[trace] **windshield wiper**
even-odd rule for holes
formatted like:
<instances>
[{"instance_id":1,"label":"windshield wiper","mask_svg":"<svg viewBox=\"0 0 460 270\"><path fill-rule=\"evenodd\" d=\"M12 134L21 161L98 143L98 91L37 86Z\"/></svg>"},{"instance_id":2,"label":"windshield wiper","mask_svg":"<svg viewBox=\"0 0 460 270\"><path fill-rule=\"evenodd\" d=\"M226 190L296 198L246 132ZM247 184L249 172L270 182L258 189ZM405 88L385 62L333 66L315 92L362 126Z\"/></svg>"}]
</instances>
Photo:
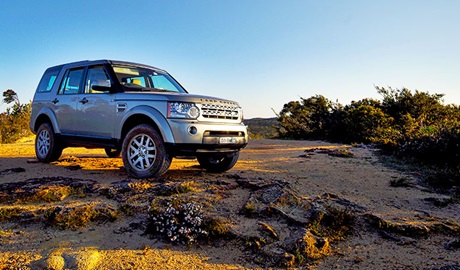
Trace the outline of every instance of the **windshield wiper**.
<instances>
[{"instance_id":1,"label":"windshield wiper","mask_svg":"<svg viewBox=\"0 0 460 270\"><path fill-rule=\"evenodd\" d=\"M165 89L155 88L150 88L148 89L153 89L154 91L165 92L177 92L175 91Z\"/></svg>"}]
</instances>

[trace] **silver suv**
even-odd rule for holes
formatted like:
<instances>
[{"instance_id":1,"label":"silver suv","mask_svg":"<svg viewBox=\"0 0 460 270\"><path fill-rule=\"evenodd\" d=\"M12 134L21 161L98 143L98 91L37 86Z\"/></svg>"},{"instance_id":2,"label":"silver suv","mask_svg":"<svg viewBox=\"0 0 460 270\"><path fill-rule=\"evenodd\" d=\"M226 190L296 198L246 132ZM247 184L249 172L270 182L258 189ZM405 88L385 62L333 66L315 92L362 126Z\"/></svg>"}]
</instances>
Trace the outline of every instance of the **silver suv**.
<instances>
[{"instance_id":1,"label":"silver suv","mask_svg":"<svg viewBox=\"0 0 460 270\"><path fill-rule=\"evenodd\" d=\"M153 67L135 63L106 60L76 62L48 68L40 81L33 99L30 128L36 134L35 149L38 160L42 162L50 162L59 159L64 148L71 147L104 148L109 157L116 157L121 154L125 168L130 175L136 178L159 177L168 170L173 157L196 157L200 165L210 172L223 172L233 168L239 156L239 151L247 145L248 141L247 127L242 122L243 116L241 107L235 102L218 98L190 94L166 71Z\"/></svg>"}]
</instances>

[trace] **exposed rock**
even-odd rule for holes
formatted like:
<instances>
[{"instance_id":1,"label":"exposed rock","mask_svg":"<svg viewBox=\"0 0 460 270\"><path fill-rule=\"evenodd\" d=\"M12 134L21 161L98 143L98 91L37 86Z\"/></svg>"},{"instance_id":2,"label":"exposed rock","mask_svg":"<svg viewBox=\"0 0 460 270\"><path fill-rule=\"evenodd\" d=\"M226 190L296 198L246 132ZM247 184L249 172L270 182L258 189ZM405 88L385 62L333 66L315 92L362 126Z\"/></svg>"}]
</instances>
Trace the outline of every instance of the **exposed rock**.
<instances>
[{"instance_id":1,"label":"exposed rock","mask_svg":"<svg viewBox=\"0 0 460 270\"><path fill-rule=\"evenodd\" d=\"M21 167L17 167L15 168L6 169L1 171L0 170L0 175L2 175L12 173L16 173L25 172L25 169Z\"/></svg>"},{"instance_id":2,"label":"exposed rock","mask_svg":"<svg viewBox=\"0 0 460 270\"><path fill-rule=\"evenodd\" d=\"M44 269L60 270L65 268L65 261L63 257L61 255L53 254L52 254L45 260L44 265L45 266Z\"/></svg>"},{"instance_id":3,"label":"exposed rock","mask_svg":"<svg viewBox=\"0 0 460 270\"><path fill-rule=\"evenodd\" d=\"M460 264L456 264L458 265L453 265L443 266L439 268L434 268L431 270L460 270Z\"/></svg>"},{"instance_id":4,"label":"exposed rock","mask_svg":"<svg viewBox=\"0 0 460 270\"><path fill-rule=\"evenodd\" d=\"M61 251L57 250L53 250L47 255L43 258L37 261L33 262L30 266L34 269L56 270L60 270L65 269L66 263Z\"/></svg>"},{"instance_id":5,"label":"exposed rock","mask_svg":"<svg viewBox=\"0 0 460 270\"><path fill-rule=\"evenodd\" d=\"M321 154L327 154L330 156L346 158L350 158L354 157L354 153L349 150L345 149L329 149L319 148L314 150L316 151L314 152ZM311 151L310 149L309 151Z\"/></svg>"},{"instance_id":6,"label":"exposed rock","mask_svg":"<svg viewBox=\"0 0 460 270\"><path fill-rule=\"evenodd\" d=\"M382 238L390 240L397 242L397 244L402 246L406 245L410 245L416 243L416 240L412 238L404 236L398 236L398 237L392 234L382 230L380 230L378 231Z\"/></svg>"},{"instance_id":7,"label":"exposed rock","mask_svg":"<svg viewBox=\"0 0 460 270\"><path fill-rule=\"evenodd\" d=\"M378 230L379 234L383 237L382 238L390 240L397 242L401 241L401 239L383 230Z\"/></svg>"},{"instance_id":8,"label":"exposed rock","mask_svg":"<svg viewBox=\"0 0 460 270\"><path fill-rule=\"evenodd\" d=\"M401 177L399 178L390 180L390 186L393 187L415 187L416 185L410 181L412 181L412 179L408 177Z\"/></svg>"},{"instance_id":9,"label":"exposed rock","mask_svg":"<svg viewBox=\"0 0 460 270\"><path fill-rule=\"evenodd\" d=\"M305 199L300 198L285 188L276 185L253 191L242 210L246 214L250 214L253 216L267 216L277 215L291 222L304 225L308 222L309 214L308 210L311 206L311 202Z\"/></svg>"},{"instance_id":10,"label":"exposed rock","mask_svg":"<svg viewBox=\"0 0 460 270\"><path fill-rule=\"evenodd\" d=\"M289 186L288 182L284 180L275 180L257 179L253 179L240 178L236 179L236 181L241 187L253 190L253 191L263 189L269 188L275 186L281 187L280 188Z\"/></svg>"},{"instance_id":11,"label":"exposed rock","mask_svg":"<svg viewBox=\"0 0 460 270\"><path fill-rule=\"evenodd\" d=\"M330 249L329 242L327 238L320 237L313 235L307 228L299 227L291 230L290 236L280 245L284 248L283 249L290 253L295 254L299 254L305 257L305 259L312 259L314 260L319 259L326 255L330 254Z\"/></svg>"},{"instance_id":12,"label":"exposed rock","mask_svg":"<svg viewBox=\"0 0 460 270\"><path fill-rule=\"evenodd\" d=\"M443 198L427 197L429 198L425 198L424 201L429 202L438 207L445 207L451 203L452 201L452 199L450 198Z\"/></svg>"},{"instance_id":13,"label":"exposed rock","mask_svg":"<svg viewBox=\"0 0 460 270\"><path fill-rule=\"evenodd\" d=\"M411 236L419 236L428 234L430 232L430 228L425 225L426 224L421 223L417 224L401 223L394 222L386 220L376 215L372 214L366 214L365 217L370 224L384 231L389 232L397 233L402 235Z\"/></svg>"},{"instance_id":14,"label":"exposed rock","mask_svg":"<svg viewBox=\"0 0 460 270\"><path fill-rule=\"evenodd\" d=\"M67 196L63 193L71 192L87 194L94 193L99 189L99 185L97 181L62 177L45 177L41 178L34 178L19 182L0 184L0 202L9 202L13 203L19 200L26 201L32 200L35 201L56 201L61 200Z\"/></svg>"},{"instance_id":15,"label":"exposed rock","mask_svg":"<svg viewBox=\"0 0 460 270\"><path fill-rule=\"evenodd\" d=\"M460 231L460 225L454 222L447 220L439 220L432 218L428 220L423 220L416 223L412 221L411 223L395 222L386 220L376 215L372 214L366 214L362 216L371 225L378 229L386 232L395 233L405 236L410 236L410 237L427 235L432 232L437 232L445 234L458 234Z\"/></svg>"},{"instance_id":16,"label":"exposed rock","mask_svg":"<svg viewBox=\"0 0 460 270\"><path fill-rule=\"evenodd\" d=\"M74 171L79 170L83 168L81 165L71 165L64 167L71 171Z\"/></svg>"},{"instance_id":17,"label":"exposed rock","mask_svg":"<svg viewBox=\"0 0 460 270\"><path fill-rule=\"evenodd\" d=\"M271 226L264 222L260 221L257 223L260 225L260 229L262 229L264 231L268 232L271 237L275 239L279 240L279 236L278 234Z\"/></svg>"},{"instance_id":18,"label":"exposed rock","mask_svg":"<svg viewBox=\"0 0 460 270\"><path fill-rule=\"evenodd\" d=\"M288 267L294 266L295 262L295 257L293 254L287 253L284 249L280 248L277 244L273 244L265 246L260 250L260 252L264 257L265 264L272 265Z\"/></svg>"},{"instance_id":19,"label":"exposed rock","mask_svg":"<svg viewBox=\"0 0 460 270\"><path fill-rule=\"evenodd\" d=\"M455 250L460 249L460 239L456 239L458 240L454 240L449 242L445 244L445 248L448 250Z\"/></svg>"},{"instance_id":20,"label":"exposed rock","mask_svg":"<svg viewBox=\"0 0 460 270\"><path fill-rule=\"evenodd\" d=\"M73 258L69 264L68 268L82 270L91 270L97 267L97 266L100 262L100 255L98 251L94 249L86 249L84 250L78 251L76 254L72 256Z\"/></svg>"}]
</instances>

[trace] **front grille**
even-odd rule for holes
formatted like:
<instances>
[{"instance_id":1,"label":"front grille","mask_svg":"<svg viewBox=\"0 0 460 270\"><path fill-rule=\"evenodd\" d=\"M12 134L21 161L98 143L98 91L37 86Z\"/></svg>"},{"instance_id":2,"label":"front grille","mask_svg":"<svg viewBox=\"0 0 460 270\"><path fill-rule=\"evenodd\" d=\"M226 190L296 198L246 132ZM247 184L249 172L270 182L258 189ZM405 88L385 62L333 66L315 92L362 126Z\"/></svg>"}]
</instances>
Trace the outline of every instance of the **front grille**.
<instances>
[{"instance_id":1,"label":"front grille","mask_svg":"<svg viewBox=\"0 0 460 270\"><path fill-rule=\"evenodd\" d=\"M202 116L205 118L223 119L234 120L238 120L239 118L239 113L240 111L238 107L233 106L229 105L211 104L207 103L209 104L202 104Z\"/></svg>"}]
</instances>

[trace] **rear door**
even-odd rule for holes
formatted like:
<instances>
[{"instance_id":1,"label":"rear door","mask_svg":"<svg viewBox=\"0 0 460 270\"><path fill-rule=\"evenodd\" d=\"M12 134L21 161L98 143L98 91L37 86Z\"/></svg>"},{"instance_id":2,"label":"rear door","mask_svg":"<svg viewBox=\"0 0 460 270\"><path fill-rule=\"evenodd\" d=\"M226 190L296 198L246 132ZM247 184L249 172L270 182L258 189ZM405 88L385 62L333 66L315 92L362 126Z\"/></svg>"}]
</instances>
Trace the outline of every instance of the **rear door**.
<instances>
[{"instance_id":1,"label":"rear door","mask_svg":"<svg viewBox=\"0 0 460 270\"><path fill-rule=\"evenodd\" d=\"M79 92L82 87L83 83L82 79L84 72L84 68L82 67L80 68L75 68L67 70L61 83L58 93L55 98L52 102L51 100L54 113L55 113L60 130L62 135L73 135L78 134L78 124L80 121L77 111L77 105L79 98Z\"/></svg>"},{"instance_id":2,"label":"rear door","mask_svg":"<svg viewBox=\"0 0 460 270\"><path fill-rule=\"evenodd\" d=\"M84 90L79 96L77 107L78 113L81 119L78 123L78 128L80 135L90 137L105 139L111 139L114 128L115 107L114 94L110 93L109 89L94 89L94 86L110 87L112 83L106 69L103 65L89 66L88 68L84 85Z\"/></svg>"}]
</instances>

